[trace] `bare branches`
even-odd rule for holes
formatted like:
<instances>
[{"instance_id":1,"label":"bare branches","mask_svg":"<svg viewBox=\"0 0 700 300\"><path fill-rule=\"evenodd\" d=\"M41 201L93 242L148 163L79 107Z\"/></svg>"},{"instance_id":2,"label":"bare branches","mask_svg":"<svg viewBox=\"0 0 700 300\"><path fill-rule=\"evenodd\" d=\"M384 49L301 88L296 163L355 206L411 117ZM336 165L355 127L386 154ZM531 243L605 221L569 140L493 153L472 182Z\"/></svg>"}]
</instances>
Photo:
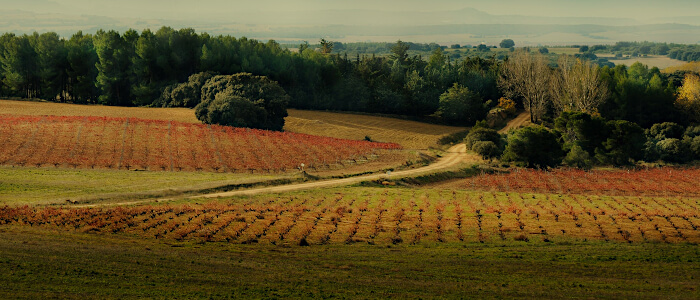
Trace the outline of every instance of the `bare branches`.
<instances>
[{"instance_id":1,"label":"bare branches","mask_svg":"<svg viewBox=\"0 0 700 300\"><path fill-rule=\"evenodd\" d=\"M533 54L523 51L518 51L511 56L508 61L504 64L499 84L508 97L515 98L519 97L523 99L525 108L530 112L531 122L538 122L546 111L546 105L549 100L551 95L550 90L552 75L552 70L547 64L544 56L539 54Z\"/></svg>"},{"instance_id":2,"label":"bare branches","mask_svg":"<svg viewBox=\"0 0 700 300\"><path fill-rule=\"evenodd\" d=\"M601 79L600 68L588 61L584 61L567 56L562 56L559 60L559 67L552 79L552 92L554 105L559 112L568 111L577 111L589 113L596 113L599 106L609 95L609 91L606 84Z\"/></svg>"}]
</instances>

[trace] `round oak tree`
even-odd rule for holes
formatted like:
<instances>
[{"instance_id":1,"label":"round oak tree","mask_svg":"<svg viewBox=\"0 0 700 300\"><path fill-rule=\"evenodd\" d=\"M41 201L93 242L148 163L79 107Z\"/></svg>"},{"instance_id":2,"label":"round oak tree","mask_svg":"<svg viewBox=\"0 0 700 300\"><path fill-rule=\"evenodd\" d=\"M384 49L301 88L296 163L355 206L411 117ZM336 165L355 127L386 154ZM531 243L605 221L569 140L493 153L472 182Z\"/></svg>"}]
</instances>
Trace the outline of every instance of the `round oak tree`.
<instances>
[{"instance_id":1,"label":"round oak tree","mask_svg":"<svg viewBox=\"0 0 700 300\"><path fill-rule=\"evenodd\" d=\"M263 76L256 76L249 73L241 73L233 75L215 76L208 80L201 90L201 103L195 107L195 113L198 119L207 124L215 124L272 130L282 130L287 112L286 108L289 101L289 96L277 83Z\"/></svg>"}]
</instances>

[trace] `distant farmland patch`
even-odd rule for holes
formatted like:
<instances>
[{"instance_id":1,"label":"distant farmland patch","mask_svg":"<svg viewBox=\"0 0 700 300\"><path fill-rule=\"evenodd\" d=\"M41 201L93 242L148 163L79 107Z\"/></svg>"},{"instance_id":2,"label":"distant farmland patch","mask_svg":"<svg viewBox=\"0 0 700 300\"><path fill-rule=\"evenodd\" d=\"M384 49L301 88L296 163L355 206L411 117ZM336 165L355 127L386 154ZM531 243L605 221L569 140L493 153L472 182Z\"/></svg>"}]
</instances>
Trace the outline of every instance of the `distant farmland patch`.
<instances>
[{"instance_id":1,"label":"distant farmland patch","mask_svg":"<svg viewBox=\"0 0 700 300\"><path fill-rule=\"evenodd\" d=\"M684 64L675 66L669 67L663 70L663 72L668 73L672 73L678 71L689 71L693 72L700 73L700 62L689 62Z\"/></svg>"},{"instance_id":2,"label":"distant farmland patch","mask_svg":"<svg viewBox=\"0 0 700 300\"><path fill-rule=\"evenodd\" d=\"M620 59L616 59L611 55L602 55L602 54L597 57L608 59L611 62L617 65L623 65L630 66L635 63L639 62L650 67L656 67L660 69L668 68L685 64L685 62L678 60L672 59L668 57L664 56L652 56L652 55L645 57L635 57Z\"/></svg>"},{"instance_id":3,"label":"distant farmland patch","mask_svg":"<svg viewBox=\"0 0 700 300\"><path fill-rule=\"evenodd\" d=\"M311 168L326 167L349 160L366 159L380 149L400 149L398 144L347 140L301 134L277 132L220 126L146 119L76 116L63 117L53 116L34 116L0 115L0 164L26 166L47 166L83 168L103 168L184 171L213 171L222 172L281 171L298 167L302 163Z\"/></svg>"}]
</instances>

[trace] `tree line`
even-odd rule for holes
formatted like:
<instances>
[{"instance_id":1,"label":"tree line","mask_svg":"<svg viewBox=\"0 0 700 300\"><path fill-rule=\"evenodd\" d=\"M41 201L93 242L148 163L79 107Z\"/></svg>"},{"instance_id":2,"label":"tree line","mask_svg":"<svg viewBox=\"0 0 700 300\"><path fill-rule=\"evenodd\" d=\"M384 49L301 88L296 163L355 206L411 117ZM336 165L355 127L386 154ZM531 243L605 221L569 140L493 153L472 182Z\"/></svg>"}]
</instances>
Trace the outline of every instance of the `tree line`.
<instances>
[{"instance_id":1,"label":"tree line","mask_svg":"<svg viewBox=\"0 0 700 300\"><path fill-rule=\"evenodd\" d=\"M186 82L191 75L206 72L213 74L228 75L245 72L267 77L278 83L290 96L289 105L296 108L346 110L398 114L422 117L438 112L440 95L456 83L470 89L482 104L481 111L487 110L486 100L500 98L497 82L499 61L474 58L455 63L437 46L428 60L418 56L408 57L408 49L412 44L400 42L392 45L390 57L330 54L307 47L294 52L282 47L274 41L262 42L255 40L225 36L212 36L189 29L176 30L164 27L155 32L147 29L139 33L132 29L123 33L101 30L94 34L77 33L65 40L55 33L25 35L3 34L0 41L0 97L40 98L51 101L126 106L147 106L163 104L163 91L179 83Z\"/></svg>"},{"instance_id":2,"label":"tree line","mask_svg":"<svg viewBox=\"0 0 700 300\"><path fill-rule=\"evenodd\" d=\"M0 97L43 98L50 101L128 106L169 106L196 107L201 101L201 89L212 76L245 73L268 78L280 85L289 97L274 103L286 103L293 108L351 111L408 115L422 118L428 116L446 123L469 126L485 118L490 111L498 108L499 100L505 96L515 100L518 106L529 110L536 123L551 123L563 111L573 110L602 115L605 119L630 121L647 128L657 123L674 122L685 124L694 119L676 105L676 92L684 84L683 74L664 74L657 69L638 64L631 66L600 67L581 58L566 57L553 62L550 55L520 50L512 52L504 59L472 57L454 61L439 47L430 44L420 45L399 41L390 45L388 56L332 54L333 47L343 44L322 40L317 49L307 44L300 45L297 51L290 51L274 41L262 42L256 40L226 36L212 36L189 29L176 30L164 26L155 32L130 30L123 33L101 30L94 34L77 33L66 39L52 33L25 35L4 34L0 38ZM410 49L418 46L433 49L428 57L408 54Z\"/></svg>"}]
</instances>

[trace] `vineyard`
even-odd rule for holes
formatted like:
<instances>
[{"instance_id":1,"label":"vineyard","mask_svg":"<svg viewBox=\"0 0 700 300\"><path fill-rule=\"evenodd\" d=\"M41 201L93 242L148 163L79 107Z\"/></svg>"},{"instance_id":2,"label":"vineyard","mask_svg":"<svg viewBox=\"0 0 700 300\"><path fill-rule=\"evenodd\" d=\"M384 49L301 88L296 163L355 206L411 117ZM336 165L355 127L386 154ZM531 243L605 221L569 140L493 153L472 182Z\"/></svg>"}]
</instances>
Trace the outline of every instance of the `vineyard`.
<instances>
[{"instance_id":1,"label":"vineyard","mask_svg":"<svg viewBox=\"0 0 700 300\"><path fill-rule=\"evenodd\" d=\"M586 171L575 169L558 169L551 171L544 171L525 169L516 169L508 173L486 174L445 184L437 184L437 187L492 191L579 194L632 195L678 196L700 196L700 179L700 168L690 168L686 169L674 168L654 168L639 170L602 170Z\"/></svg>"},{"instance_id":2,"label":"vineyard","mask_svg":"<svg viewBox=\"0 0 700 300\"><path fill-rule=\"evenodd\" d=\"M82 168L104 168L179 171L211 171L220 172L283 171L299 167L302 163L311 168L321 168L371 158L379 149L399 149L399 145L395 144L348 140L302 134L275 132L259 130L158 120L128 118L65 116L32 116L0 115L0 165L45 166Z\"/></svg>"},{"instance_id":3,"label":"vineyard","mask_svg":"<svg viewBox=\"0 0 700 300\"><path fill-rule=\"evenodd\" d=\"M0 208L0 224L15 224L47 227L89 233L124 234L150 238L180 241L314 245L352 243L391 244L507 242L533 242L537 243L573 241L700 243L700 202L699 198L677 197L666 198L644 197L565 195L449 191L445 190L418 192L413 190L347 189L332 193L304 193L281 197L265 196L235 200L229 203L213 202L201 205L190 204L107 208L62 208L8 207Z\"/></svg>"}]
</instances>

